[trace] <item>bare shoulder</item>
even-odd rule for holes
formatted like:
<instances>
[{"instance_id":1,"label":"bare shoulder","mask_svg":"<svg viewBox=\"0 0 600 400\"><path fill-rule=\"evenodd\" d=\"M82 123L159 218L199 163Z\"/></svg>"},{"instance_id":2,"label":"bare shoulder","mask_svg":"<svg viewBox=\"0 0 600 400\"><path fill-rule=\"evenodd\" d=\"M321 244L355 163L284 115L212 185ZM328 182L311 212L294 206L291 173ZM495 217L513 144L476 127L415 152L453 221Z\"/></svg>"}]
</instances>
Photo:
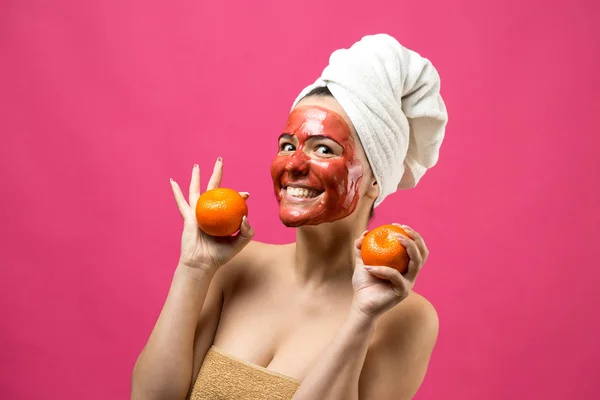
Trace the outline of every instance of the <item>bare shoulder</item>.
<instances>
[{"instance_id":1,"label":"bare shoulder","mask_svg":"<svg viewBox=\"0 0 600 400\"><path fill-rule=\"evenodd\" d=\"M370 345L360 378L360 398L371 399L411 399L418 390L425 376L433 349L437 340L439 324L438 315L433 305L424 297L412 291L409 296L399 304L384 314L378 322L373 339Z\"/></svg>"},{"instance_id":2,"label":"bare shoulder","mask_svg":"<svg viewBox=\"0 0 600 400\"><path fill-rule=\"evenodd\" d=\"M258 268L262 267L285 254L289 253L292 245L278 245L255 241L251 241L245 248L228 263L227 267L231 270L235 270L241 268L247 269L250 268Z\"/></svg>"},{"instance_id":3,"label":"bare shoulder","mask_svg":"<svg viewBox=\"0 0 600 400\"><path fill-rule=\"evenodd\" d=\"M263 276L266 269L278 259L289 253L291 245L276 245L255 241L251 241L247 246L230 261L218 270L218 278L222 285L224 290L233 289L237 283L242 282L246 283L255 281Z\"/></svg>"},{"instance_id":4,"label":"bare shoulder","mask_svg":"<svg viewBox=\"0 0 600 400\"><path fill-rule=\"evenodd\" d=\"M410 341L415 337L419 337L423 341L433 345L436 341L439 329L439 316L433 304L425 297L415 292L411 292L406 299L383 315L379 324L379 328L376 332L377 336L384 340L388 339L395 342L403 338Z\"/></svg>"},{"instance_id":5,"label":"bare shoulder","mask_svg":"<svg viewBox=\"0 0 600 400\"><path fill-rule=\"evenodd\" d=\"M436 328L439 324L439 318L436 309L430 301L422 295L412 291L407 298L396 307L391 310L390 319L401 320L404 322L412 322L419 325L426 325L429 329Z\"/></svg>"}]
</instances>

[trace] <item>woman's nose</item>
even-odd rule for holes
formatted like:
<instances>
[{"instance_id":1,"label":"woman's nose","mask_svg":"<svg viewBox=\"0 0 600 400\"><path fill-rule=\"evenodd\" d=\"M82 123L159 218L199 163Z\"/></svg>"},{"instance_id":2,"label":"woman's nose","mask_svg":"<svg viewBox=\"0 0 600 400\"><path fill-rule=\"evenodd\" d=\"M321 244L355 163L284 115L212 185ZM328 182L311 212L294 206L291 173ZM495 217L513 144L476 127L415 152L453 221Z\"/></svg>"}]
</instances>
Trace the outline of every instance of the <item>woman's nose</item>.
<instances>
[{"instance_id":1,"label":"woman's nose","mask_svg":"<svg viewBox=\"0 0 600 400\"><path fill-rule=\"evenodd\" d=\"M309 164L309 159L305 153L300 149L294 152L291 156L289 161L286 166L286 170L291 174L299 174L303 175L308 172Z\"/></svg>"}]
</instances>

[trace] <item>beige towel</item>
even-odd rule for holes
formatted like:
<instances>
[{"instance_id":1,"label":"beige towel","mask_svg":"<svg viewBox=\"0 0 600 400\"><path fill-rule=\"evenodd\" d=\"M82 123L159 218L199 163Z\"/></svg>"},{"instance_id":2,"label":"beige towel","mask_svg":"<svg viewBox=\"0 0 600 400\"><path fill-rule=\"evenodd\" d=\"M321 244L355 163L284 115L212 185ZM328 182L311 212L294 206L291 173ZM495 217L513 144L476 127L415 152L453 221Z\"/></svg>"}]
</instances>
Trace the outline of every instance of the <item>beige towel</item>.
<instances>
[{"instance_id":1,"label":"beige towel","mask_svg":"<svg viewBox=\"0 0 600 400\"><path fill-rule=\"evenodd\" d=\"M213 346L207 353L193 388L191 396L191 400L260 400L270 399L277 400L288 400L292 398L300 385L299 381L236 358L226 354L219 349Z\"/></svg>"}]
</instances>

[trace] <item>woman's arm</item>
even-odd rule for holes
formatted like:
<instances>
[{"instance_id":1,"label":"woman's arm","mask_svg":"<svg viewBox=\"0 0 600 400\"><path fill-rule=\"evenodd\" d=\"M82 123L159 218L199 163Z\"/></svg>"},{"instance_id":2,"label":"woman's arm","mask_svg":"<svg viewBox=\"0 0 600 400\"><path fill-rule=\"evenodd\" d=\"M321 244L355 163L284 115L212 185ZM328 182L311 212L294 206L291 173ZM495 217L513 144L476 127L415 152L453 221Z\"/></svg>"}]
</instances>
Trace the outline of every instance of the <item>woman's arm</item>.
<instances>
[{"instance_id":1,"label":"woman's arm","mask_svg":"<svg viewBox=\"0 0 600 400\"><path fill-rule=\"evenodd\" d=\"M435 308L424 298L414 293L395 309L390 310L389 315L384 315L370 346L361 374L359 386L359 399L402 400L412 399L423 382L438 335L439 325L438 315Z\"/></svg>"},{"instance_id":2,"label":"woman's arm","mask_svg":"<svg viewBox=\"0 0 600 400\"><path fill-rule=\"evenodd\" d=\"M357 262L352 279L354 294L352 305L346 322L320 359L303 381L293 399L298 400L320 399L325 400L397 400L410 399L419 387L425 373L433 347L437 338L438 326L437 312L425 299L410 292L429 252L421 236L409 227L403 226L409 237L398 235L398 240L405 247L409 257L408 271L404 274L386 266L365 266L362 262L360 251L366 232L355 242ZM378 326L375 338L374 328L376 321Z\"/></svg>"},{"instance_id":3,"label":"woman's arm","mask_svg":"<svg viewBox=\"0 0 600 400\"><path fill-rule=\"evenodd\" d=\"M220 285L215 282L211 284L214 272L203 271L179 265L176 270L166 301L147 343L136 362L132 377L132 399L184 399L191 385L194 362L194 348L196 329L199 333L198 341L202 342L206 348L196 352L196 356L204 357L215 333L219 318L222 301Z\"/></svg>"},{"instance_id":4,"label":"woman's arm","mask_svg":"<svg viewBox=\"0 0 600 400\"><path fill-rule=\"evenodd\" d=\"M223 299L221 268L228 269L225 265L234 259L239 260L242 255L241 251L249 244L254 233L250 226L246 217L243 218L238 235L232 237L214 238L201 231L197 222L195 212L197 202L200 196L200 172L197 164L192 170L189 192L189 200L186 200L178 184L171 179L171 185L177 206L183 219L183 227L180 258L166 301L148 341L137 361L132 376L131 398L148 400L157 399L183 399L188 392L194 374L198 369L213 340L218 323ZM223 166L220 157L216 163L211 177L207 186L207 190L218 188L221 182ZM243 192L241 197L248 198L248 194Z\"/></svg>"},{"instance_id":5,"label":"woman's arm","mask_svg":"<svg viewBox=\"0 0 600 400\"><path fill-rule=\"evenodd\" d=\"M417 295L412 295L405 303L390 311L377 322L378 328L375 334L374 329L376 321L353 307L344 325L300 386L292 400L316 399L331 400L404 400L412 398L422 383L438 333L438 318L434 308L423 298Z\"/></svg>"},{"instance_id":6,"label":"woman's arm","mask_svg":"<svg viewBox=\"0 0 600 400\"><path fill-rule=\"evenodd\" d=\"M301 400L318 399L327 400L331 399L342 400L353 400L358 399L358 384L362 368L374 330L374 321L352 306L347 319L337 335L329 345L326 351L319 359L308 375L302 382L292 400Z\"/></svg>"}]
</instances>

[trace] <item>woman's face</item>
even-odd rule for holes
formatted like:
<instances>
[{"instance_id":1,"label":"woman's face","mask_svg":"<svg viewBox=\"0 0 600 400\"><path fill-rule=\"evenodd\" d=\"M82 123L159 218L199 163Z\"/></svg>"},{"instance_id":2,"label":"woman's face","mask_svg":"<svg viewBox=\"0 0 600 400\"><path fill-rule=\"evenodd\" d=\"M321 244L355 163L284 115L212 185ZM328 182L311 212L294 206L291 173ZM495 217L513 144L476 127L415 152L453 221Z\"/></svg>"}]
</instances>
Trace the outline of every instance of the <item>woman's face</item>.
<instances>
[{"instance_id":1,"label":"woman's face","mask_svg":"<svg viewBox=\"0 0 600 400\"><path fill-rule=\"evenodd\" d=\"M271 170L275 194L280 206L280 218L286 226L295 227L305 225L315 225L325 222L332 222L348 216L356 209L360 196L361 182L365 173L365 165L360 156L362 152L359 144L351 132L348 118L333 97L310 97L303 100L290 113L283 133L279 138L279 151L272 163Z\"/></svg>"}]
</instances>

